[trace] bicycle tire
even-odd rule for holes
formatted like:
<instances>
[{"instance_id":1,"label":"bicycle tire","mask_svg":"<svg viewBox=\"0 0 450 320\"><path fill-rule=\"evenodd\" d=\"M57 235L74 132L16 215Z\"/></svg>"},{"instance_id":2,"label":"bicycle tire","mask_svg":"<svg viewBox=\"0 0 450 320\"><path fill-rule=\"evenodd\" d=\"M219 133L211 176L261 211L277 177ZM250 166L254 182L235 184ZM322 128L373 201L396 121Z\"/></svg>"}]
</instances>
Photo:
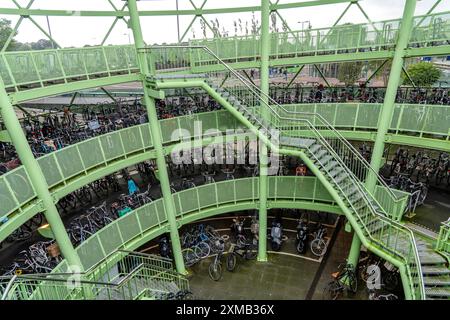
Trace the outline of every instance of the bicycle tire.
<instances>
[{"instance_id":1,"label":"bicycle tire","mask_svg":"<svg viewBox=\"0 0 450 320\"><path fill-rule=\"evenodd\" d=\"M215 263L215 261L213 261L209 266L209 268L208 269L210 278L214 281L218 281L222 278L223 270L222 272L222 267L220 262Z\"/></svg>"},{"instance_id":2,"label":"bicycle tire","mask_svg":"<svg viewBox=\"0 0 450 320\"><path fill-rule=\"evenodd\" d=\"M325 287L323 291L322 298L324 300L337 300L342 291L342 286L336 281L330 281Z\"/></svg>"},{"instance_id":3,"label":"bicycle tire","mask_svg":"<svg viewBox=\"0 0 450 320\"><path fill-rule=\"evenodd\" d=\"M310 247L311 251L314 255L318 257L322 257L326 252L327 248L325 241L322 239L316 239L312 241Z\"/></svg>"},{"instance_id":4,"label":"bicycle tire","mask_svg":"<svg viewBox=\"0 0 450 320\"><path fill-rule=\"evenodd\" d=\"M236 254L233 252L232 252L227 256L226 263L226 267L229 272L233 272L235 270L237 262Z\"/></svg>"},{"instance_id":5,"label":"bicycle tire","mask_svg":"<svg viewBox=\"0 0 450 320\"><path fill-rule=\"evenodd\" d=\"M198 260L195 254L193 249L189 248L185 248L187 249L183 249L182 252L183 259L187 268L195 264Z\"/></svg>"},{"instance_id":6,"label":"bicycle tire","mask_svg":"<svg viewBox=\"0 0 450 320\"><path fill-rule=\"evenodd\" d=\"M245 259L248 260L252 260L256 259L258 252L257 253L257 248L254 247L256 246L251 245L246 249L245 254Z\"/></svg>"},{"instance_id":7,"label":"bicycle tire","mask_svg":"<svg viewBox=\"0 0 450 320\"><path fill-rule=\"evenodd\" d=\"M194 247L194 252L197 258L200 259L206 258L210 254L211 250L210 246L205 242L203 241L199 243Z\"/></svg>"}]
</instances>

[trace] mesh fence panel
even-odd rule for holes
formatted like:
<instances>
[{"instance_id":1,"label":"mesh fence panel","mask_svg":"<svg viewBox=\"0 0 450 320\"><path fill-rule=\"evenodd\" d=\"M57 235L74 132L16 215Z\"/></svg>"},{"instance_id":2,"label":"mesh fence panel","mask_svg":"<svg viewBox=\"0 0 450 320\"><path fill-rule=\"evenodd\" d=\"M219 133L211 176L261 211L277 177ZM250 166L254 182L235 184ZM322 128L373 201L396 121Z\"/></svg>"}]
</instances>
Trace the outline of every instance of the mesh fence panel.
<instances>
[{"instance_id":1,"label":"mesh fence panel","mask_svg":"<svg viewBox=\"0 0 450 320\"><path fill-rule=\"evenodd\" d=\"M56 51L48 51L46 50L41 52L35 51L32 53L41 79L45 80L48 79L55 79L63 77L63 72L60 65Z\"/></svg>"},{"instance_id":2,"label":"mesh fence panel","mask_svg":"<svg viewBox=\"0 0 450 320\"><path fill-rule=\"evenodd\" d=\"M21 203L25 202L35 196L35 193L32 187L31 183L25 170L23 167L19 167L19 168L13 171L5 177L20 204Z\"/></svg>"}]
</instances>

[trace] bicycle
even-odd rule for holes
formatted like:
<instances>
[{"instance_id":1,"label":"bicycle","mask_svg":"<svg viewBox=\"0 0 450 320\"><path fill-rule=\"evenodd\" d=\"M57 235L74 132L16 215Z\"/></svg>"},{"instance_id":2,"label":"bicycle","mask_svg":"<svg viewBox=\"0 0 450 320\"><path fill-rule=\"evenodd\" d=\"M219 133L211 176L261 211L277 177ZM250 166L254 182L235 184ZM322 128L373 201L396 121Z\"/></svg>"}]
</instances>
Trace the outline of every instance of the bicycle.
<instances>
[{"instance_id":1,"label":"bicycle","mask_svg":"<svg viewBox=\"0 0 450 320\"><path fill-rule=\"evenodd\" d=\"M228 271L232 272L235 270L237 262L237 257L241 257L239 258L247 260L252 260L256 258L257 256L257 250L256 246L252 243L248 242L240 246L235 244L232 244L227 257L226 262L226 266Z\"/></svg>"},{"instance_id":2,"label":"bicycle","mask_svg":"<svg viewBox=\"0 0 450 320\"><path fill-rule=\"evenodd\" d=\"M355 269L352 264L346 264L342 269L342 265L339 266L340 271L332 273L333 280L326 285L323 292L323 300L336 300L346 291L352 293L356 293L357 289L357 281Z\"/></svg>"},{"instance_id":3,"label":"bicycle","mask_svg":"<svg viewBox=\"0 0 450 320\"><path fill-rule=\"evenodd\" d=\"M223 255L224 247L225 249L224 241L221 239L217 239L215 245L217 249L217 254L216 252L215 256L208 269L210 278L214 281L218 281L221 279L222 275L222 264L221 259Z\"/></svg>"},{"instance_id":4,"label":"bicycle","mask_svg":"<svg viewBox=\"0 0 450 320\"><path fill-rule=\"evenodd\" d=\"M310 248L312 253L316 256L320 257L324 255L326 253L327 249L327 244L325 240L324 241L324 237L326 233L326 228L322 226L323 225L319 223L318 227L316 232L314 232L314 239L310 244Z\"/></svg>"}]
</instances>

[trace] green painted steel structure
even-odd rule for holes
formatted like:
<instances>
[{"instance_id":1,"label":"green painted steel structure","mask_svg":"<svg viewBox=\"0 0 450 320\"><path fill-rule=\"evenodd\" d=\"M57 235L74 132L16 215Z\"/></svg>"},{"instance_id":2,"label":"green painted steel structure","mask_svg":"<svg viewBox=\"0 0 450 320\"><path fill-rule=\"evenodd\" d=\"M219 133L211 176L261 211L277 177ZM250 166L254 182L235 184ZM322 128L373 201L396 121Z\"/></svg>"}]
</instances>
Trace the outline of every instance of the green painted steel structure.
<instances>
[{"instance_id":1,"label":"green painted steel structure","mask_svg":"<svg viewBox=\"0 0 450 320\"><path fill-rule=\"evenodd\" d=\"M375 140L375 150L370 170L378 171L383 143L408 141L445 151L449 150L448 108L437 106L394 105L394 101L404 58L425 55L449 55L450 12L431 14L435 6L426 15L414 17L415 0L407 0L402 20L372 22L357 1L327 0L282 4L261 0L261 6L211 9L177 10L176 15L201 15L218 13L261 11L261 36L220 38L190 42L210 49L188 47L145 48L140 25L140 16L172 15L173 11L146 12L138 10L136 0L128 0L122 9L111 11L79 11L79 16L111 16L117 18L105 37L105 41L118 19L126 21L133 32L135 46L106 46L25 52L0 52L0 108L3 120L24 165L0 178L0 217L9 219L0 226L1 240L38 212L44 211L66 259L57 270L66 272L69 265L79 265L87 269L98 263L95 252L104 253L103 259L118 248L133 248L166 231L170 231L177 270L181 273L185 272L178 232L178 226L209 215L245 209L259 209L261 226L266 226L267 209L273 207L300 207L345 214L355 231L349 261L357 260L359 240L369 249L397 266L401 274L406 297L410 299L425 299L420 263L412 232L394 221L399 219L405 197L400 197L377 183L375 174L368 175L367 188L359 184L358 178L349 171L351 181L368 205L358 212L352 199L308 147L275 146L266 129L266 123L277 128L287 137L317 138L327 150L327 140L336 139L347 149L345 137L356 138L360 129L377 129L377 135L367 132L358 139ZM229 112L198 115L207 118L212 128L235 126L248 127L264 144L262 155L264 159L268 147L274 152L300 157L317 177L313 191L322 186L332 204L314 203L321 198L314 191L311 204L294 197L296 188L301 182L295 177L266 177L266 166L261 165L260 177L204 186L171 195L164 154L176 142L166 135L185 126L192 131L192 124L186 117L169 120L162 125L157 120L154 99L164 96L157 90L176 87L201 87ZM21 101L95 87L141 80L144 88L144 98L149 116L149 125L137 126L85 141L36 160L33 156L11 106ZM316 63L393 58L390 79L383 106L358 104L277 106L268 99L268 66L312 64ZM74 250L71 246L55 205L62 196L100 177L149 158L155 158L159 167L163 198L141 208L109 225ZM269 34L269 14L274 11L282 18L277 10L349 2L349 6L331 28L296 31ZM66 16L74 13L58 10L34 10L31 1L26 8L0 8L0 14L16 14L26 18L35 15ZM354 25L338 25L339 21L353 3L359 7L369 23ZM257 89L234 70L241 68L261 68L261 88ZM448 226L444 224L436 250L447 253ZM244 95L241 88L230 85L215 72L224 70L248 92ZM208 73L207 83L200 74L197 79L180 77L180 74ZM176 73L175 81L157 79L159 74ZM259 259L265 261L266 242L260 241ZM235 104L237 97L246 101L249 109ZM215 87L215 79L220 79L227 91ZM328 148L338 164L341 156ZM386 235L404 241L393 243ZM419 138L409 136L404 133L419 133ZM408 245L409 252L404 252L400 245ZM373 225L381 227L381 232L372 230ZM341 135L334 127L345 129ZM372 213L376 220L367 220ZM376 116L371 113L378 107Z\"/></svg>"}]
</instances>

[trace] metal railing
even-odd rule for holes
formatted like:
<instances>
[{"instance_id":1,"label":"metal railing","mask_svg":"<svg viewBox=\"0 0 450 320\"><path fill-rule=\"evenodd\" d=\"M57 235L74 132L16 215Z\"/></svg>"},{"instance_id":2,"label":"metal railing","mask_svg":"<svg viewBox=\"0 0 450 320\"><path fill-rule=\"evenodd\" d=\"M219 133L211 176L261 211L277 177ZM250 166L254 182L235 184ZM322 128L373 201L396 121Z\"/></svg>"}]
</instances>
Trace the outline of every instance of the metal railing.
<instances>
[{"instance_id":1,"label":"metal railing","mask_svg":"<svg viewBox=\"0 0 450 320\"><path fill-rule=\"evenodd\" d=\"M441 225L439 235L437 239L436 246L436 250L443 253L444 254L448 257L450 258L450 218L446 221L441 223Z\"/></svg>"},{"instance_id":2,"label":"metal railing","mask_svg":"<svg viewBox=\"0 0 450 320\"><path fill-rule=\"evenodd\" d=\"M115 299L126 300L134 299L145 290L150 289L168 293L172 290L189 290L189 284L187 279L173 270L173 266L170 260L157 256L121 250L116 250L93 266L88 271L80 273L63 273L37 274L8 277L0 277L0 284L8 283L2 294L3 300L9 299L18 300L43 300L92 299L111 300ZM119 261L116 260L119 255Z\"/></svg>"},{"instance_id":3,"label":"metal railing","mask_svg":"<svg viewBox=\"0 0 450 320\"><path fill-rule=\"evenodd\" d=\"M134 73L139 71L134 45L126 46L102 46L83 48L75 48L44 50L10 52L0 53L0 73L6 88L14 88L15 91L19 91L20 87L25 86L36 85L42 87L50 82L61 81L65 83L81 77L88 79L100 75L109 76L117 74L129 73Z\"/></svg>"},{"instance_id":4,"label":"metal railing","mask_svg":"<svg viewBox=\"0 0 450 320\"><path fill-rule=\"evenodd\" d=\"M285 109L260 90L254 83L246 79L227 64L208 48L201 46L161 46L137 49L152 54L157 50L170 50L174 56L184 56L193 50L201 50L210 55L212 59L223 66L228 72L226 76L222 73L208 72L209 84L219 89L225 82L232 83L226 87L228 93L225 97L232 105L237 106L249 115L249 119L263 136L269 137L271 129L275 128L282 132L284 128L284 121L294 122L290 129L304 128L313 132L317 140L328 151L344 170L349 177L352 185L365 202L365 207L357 209L351 198L347 196L345 191L340 184L334 181L336 187L347 200L361 227L366 232L369 239L386 251L401 259L405 265L411 291L414 298L423 299L425 295L419 256L414 236L411 230L388 217L389 206L399 202L400 200L378 174L349 142L320 115L312 113L291 112ZM379 184L387 187L385 195L387 199L376 201L374 196L365 188L363 180L369 171L375 176ZM261 118L261 108L264 108L271 113L269 121ZM173 62L168 60L165 64L159 64L156 69L168 69ZM326 138L318 131L325 129L334 135ZM235 90L244 86L247 97L238 94L243 90ZM296 117L285 117L279 114L279 110L288 115L292 114ZM272 146L278 144L278 140L271 140ZM173 53L174 49L180 51L179 55ZM183 65L182 61L178 61L177 66ZM381 207L383 214L379 212ZM372 222L371 227L367 226Z\"/></svg>"},{"instance_id":5,"label":"metal railing","mask_svg":"<svg viewBox=\"0 0 450 320\"><path fill-rule=\"evenodd\" d=\"M370 23L336 25L330 27L270 33L271 49L270 54L271 58L287 58L298 55L325 54L331 54L355 52L369 52L391 49L395 44L402 19L397 19ZM260 35L256 35L223 37L211 39L190 40L190 46L206 46L214 52L227 63L250 61L257 61L260 56L260 50L259 41ZM447 44L450 37L450 11L414 17L413 31L409 43L409 47L423 47L443 45ZM205 63L218 64L211 56L204 52L197 52L192 55L193 68Z\"/></svg>"}]
</instances>

